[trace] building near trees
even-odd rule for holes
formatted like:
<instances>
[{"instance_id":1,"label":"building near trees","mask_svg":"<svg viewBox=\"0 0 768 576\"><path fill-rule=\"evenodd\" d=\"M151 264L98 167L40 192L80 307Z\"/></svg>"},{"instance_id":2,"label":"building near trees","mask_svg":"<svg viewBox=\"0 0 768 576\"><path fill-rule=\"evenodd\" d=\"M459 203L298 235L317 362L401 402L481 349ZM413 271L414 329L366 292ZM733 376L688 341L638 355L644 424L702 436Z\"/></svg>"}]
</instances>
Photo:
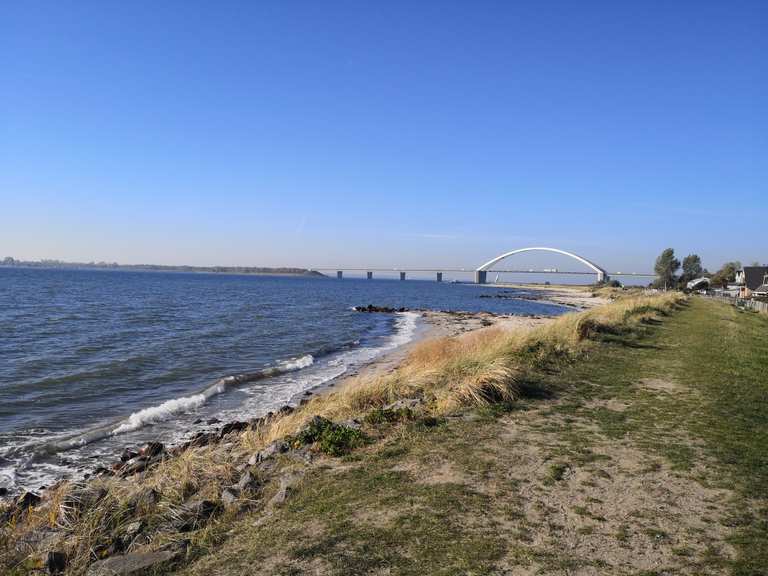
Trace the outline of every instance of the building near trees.
<instances>
[{"instance_id":1,"label":"building near trees","mask_svg":"<svg viewBox=\"0 0 768 576\"><path fill-rule=\"evenodd\" d=\"M739 297L744 298L749 298L760 295L764 296L768 295L767 281L766 276L768 276L768 266L747 266L736 272L735 284L739 287Z\"/></svg>"}]
</instances>

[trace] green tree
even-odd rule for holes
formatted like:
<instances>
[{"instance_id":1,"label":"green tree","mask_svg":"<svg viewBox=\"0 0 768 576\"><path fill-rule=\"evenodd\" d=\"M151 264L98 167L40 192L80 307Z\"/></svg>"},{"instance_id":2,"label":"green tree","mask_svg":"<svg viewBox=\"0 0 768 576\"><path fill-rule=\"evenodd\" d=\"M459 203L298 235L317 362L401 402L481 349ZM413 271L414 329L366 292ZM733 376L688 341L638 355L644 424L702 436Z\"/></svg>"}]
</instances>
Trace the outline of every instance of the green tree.
<instances>
[{"instance_id":1,"label":"green tree","mask_svg":"<svg viewBox=\"0 0 768 576\"><path fill-rule=\"evenodd\" d=\"M725 288L729 283L733 283L735 280L736 272L742 268L740 261L733 261L731 262L727 262L712 276L711 280L712 286L716 286Z\"/></svg>"},{"instance_id":2,"label":"green tree","mask_svg":"<svg viewBox=\"0 0 768 576\"><path fill-rule=\"evenodd\" d=\"M672 248L666 248L656 260L654 270L657 276L657 279L655 284L657 288L662 288L666 289L675 287L676 283L676 278L675 274L680 267L680 261L676 259Z\"/></svg>"},{"instance_id":3,"label":"green tree","mask_svg":"<svg viewBox=\"0 0 768 576\"><path fill-rule=\"evenodd\" d=\"M701 263L701 258L695 254L690 254L683 259L682 264L682 268L683 272L679 282L683 285L692 280L698 278L702 275L703 271Z\"/></svg>"}]
</instances>

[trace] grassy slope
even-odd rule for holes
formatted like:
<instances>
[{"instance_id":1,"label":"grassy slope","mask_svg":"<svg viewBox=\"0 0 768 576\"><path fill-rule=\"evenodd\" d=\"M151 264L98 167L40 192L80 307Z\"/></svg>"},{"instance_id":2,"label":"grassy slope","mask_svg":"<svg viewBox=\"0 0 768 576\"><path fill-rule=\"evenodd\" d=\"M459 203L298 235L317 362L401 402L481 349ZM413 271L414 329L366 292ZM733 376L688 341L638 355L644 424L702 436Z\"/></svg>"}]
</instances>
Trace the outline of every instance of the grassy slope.
<instances>
[{"instance_id":1,"label":"grassy slope","mask_svg":"<svg viewBox=\"0 0 768 576\"><path fill-rule=\"evenodd\" d=\"M224 540L184 572L191 574L535 574L764 574L768 561L768 462L768 319L696 299L687 309L670 317L641 336L616 336L587 360L570 367L557 367L527 387L531 397L515 405L514 411L475 410L428 428L422 423L393 424L385 440L311 472L285 506L257 527L248 516L231 526Z\"/></svg>"}]
</instances>

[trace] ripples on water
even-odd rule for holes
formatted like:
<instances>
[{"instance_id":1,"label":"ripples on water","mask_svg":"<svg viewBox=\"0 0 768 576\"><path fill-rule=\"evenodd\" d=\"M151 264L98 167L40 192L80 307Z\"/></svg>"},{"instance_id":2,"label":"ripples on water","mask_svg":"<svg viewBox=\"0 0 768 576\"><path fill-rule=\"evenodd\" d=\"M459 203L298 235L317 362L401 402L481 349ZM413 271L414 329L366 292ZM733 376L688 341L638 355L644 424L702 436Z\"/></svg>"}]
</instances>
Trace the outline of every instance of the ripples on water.
<instances>
[{"instance_id":1,"label":"ripples on water","mask_svg":"<svg viewBox=\"0 0 768 576\"><path fill-rule=\"evenodd\" d=\"M397 316L354 313L350 307L369 303L397 307L527 314L561 314L563 307L531 301L479 298L497 288L421 281L359 280L151 272L54 270L0 268L0 487L37 487L55 477L93 468L93 461L151 438L174 443L192 428L196 420L216 417L222 420L258 416L295 399L305 391L351 371L412 338L418 322L416 313ZM238 373L254 376L246 382L216 381Z\"/></svg>"}]
</instances>

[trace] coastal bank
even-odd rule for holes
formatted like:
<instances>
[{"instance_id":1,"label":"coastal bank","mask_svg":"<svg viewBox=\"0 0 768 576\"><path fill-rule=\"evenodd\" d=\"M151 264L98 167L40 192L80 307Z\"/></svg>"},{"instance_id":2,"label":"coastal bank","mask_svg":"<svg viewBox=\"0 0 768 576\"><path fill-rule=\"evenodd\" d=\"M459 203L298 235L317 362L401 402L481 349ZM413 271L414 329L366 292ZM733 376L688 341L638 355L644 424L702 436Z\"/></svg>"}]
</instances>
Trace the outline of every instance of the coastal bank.
<instances>
[{"instance_id":1,"label":"coastal bank","mask_svg":"<svg viewBox=\"0 0 768 576\"><path fill-rule=\"evenodd\" d=\"M163 453L152 466L129 476L107 475L79 485L65 484L7 508L1 534L0 560L9 574L28 574L40 569L78 574L140 573L231 574L656 574L758 574L766 564L768 477L763 461L768 429L765 407L766 319L712 302L667 295L626 297L525 330L488 327L458 336L426 340L412 347L396 368L360 375L288 412L232 429L173 454Z\"/></svg>"}]
</instances>

